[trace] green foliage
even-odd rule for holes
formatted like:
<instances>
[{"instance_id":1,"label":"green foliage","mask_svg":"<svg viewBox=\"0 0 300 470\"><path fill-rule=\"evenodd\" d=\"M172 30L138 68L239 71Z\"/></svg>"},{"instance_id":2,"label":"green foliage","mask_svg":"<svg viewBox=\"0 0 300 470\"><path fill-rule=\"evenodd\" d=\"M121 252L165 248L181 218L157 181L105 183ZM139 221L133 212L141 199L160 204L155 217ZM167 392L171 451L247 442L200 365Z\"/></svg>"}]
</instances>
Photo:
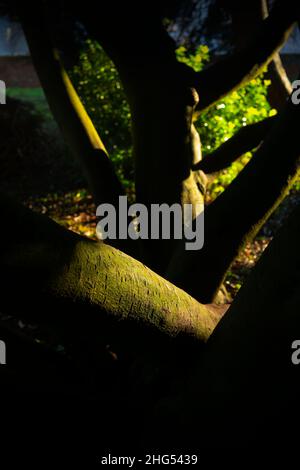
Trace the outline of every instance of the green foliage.
<instances>
[{"instance_id":1,"label":"green foliage","mask_svg":"<svg viewBox=\"0 0 300 470\"><path fill-rule=\"evenodd\" d=\"M89 40L81 53L79 63L72 71L71 77L88 112L106 145L121 181L129 190L133 190L133 164L131 156L130 117L129 107L116 69L101 47L95 42ZM201 137L203 155L208 154L232 136L242 126L259 121L275 113L270 107L267 100L267 88L270 83L261 75L246 86L232 93L207 111L203 112L196 118L195 125ZM209 187L209 198L215 198L234 178L251 157L251 152L243 156L229 168L219 173ZM209 51L207 46L199 45L192 54L183 46L179 47L176 52L178 60L190 66L196 71L201 71L209 59Z\"/></svg>"},{"instance_id":2,"label":"green foliage","mask_svg":"<svg viewBox=\"0 0 300 470\"><path fill-rule=\"evenodd\" d=\"M189 52L185 46L181 46L176 50L176 54L177 60L193 68L197 72L201 71L206 63L209 61L209 50L207 46L203 45L200 45L196 48L194 53Z\"/></svg>"},{"instance_id":3,"label":"green foliage","mask_svg":"<svg viewBox=\"0 0 300 470\"><path fill-rule=\"evenodd\" d=\"M270 106L267 100L267 89L270 84L270 80L265 80L263 74L261 75L242 88L232 93L206 111L202 113L196 118L195 125L201 137L203 155L209 154L232 136L243 126L257 122L276 113ZM251 157L251 151L242 156L227 169L221 171L211 183L208 189L208 200L213 199L225 189L238 174ZM194 54L188 53L184 47L179 48L177 52L177 59L194 68L195 71L200 71L209 60L209 55L208 50L205 46L201 46L196 49Z\"/></svg>"}]
</instances>

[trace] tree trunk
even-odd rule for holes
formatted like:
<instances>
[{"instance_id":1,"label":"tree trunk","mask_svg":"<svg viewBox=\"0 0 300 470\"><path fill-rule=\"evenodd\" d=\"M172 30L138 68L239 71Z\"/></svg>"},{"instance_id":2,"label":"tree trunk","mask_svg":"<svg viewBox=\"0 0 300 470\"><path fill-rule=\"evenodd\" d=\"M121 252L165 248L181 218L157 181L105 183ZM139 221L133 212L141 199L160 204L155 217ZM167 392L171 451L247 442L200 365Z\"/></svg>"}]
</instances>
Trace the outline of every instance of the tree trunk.
<instances>
[{"instance_id":1,"label":"tree trunk","mask_svg":"<svg viewBox=\"0 0 300 470\"><path fill-rule=\"evenodd\" d=\"M198 95L192 84L194 73L190 68L178 62L175 55L175 45L164 29L159 18L155 16L151 23L151 11L146 18L145 12L139 12L144 19L141 24L135 21L135 4L131 6L121 6L120 18L116 21L114 8L107 6L106 11L109 27L99 28L96 20L88 13L82 18L91 33L103 46L112 59L118 70L130 105L132 118L133 145L136 175L135 179L137 201L144 204L148 207L152 204L192 204L195 215L200 212L197 208L203 205L203 190L205 186L205 178L203 174L193 174L191 167L193 162L201 158L198 134L192 123L193 111L198 102ZM157 272L163 275L174 249L174 240L142 240L143 261ZM129 19L126 24L121 20L122 12ZM116 39L121 33L122 41Z\"/></svg>"}]
</instances>

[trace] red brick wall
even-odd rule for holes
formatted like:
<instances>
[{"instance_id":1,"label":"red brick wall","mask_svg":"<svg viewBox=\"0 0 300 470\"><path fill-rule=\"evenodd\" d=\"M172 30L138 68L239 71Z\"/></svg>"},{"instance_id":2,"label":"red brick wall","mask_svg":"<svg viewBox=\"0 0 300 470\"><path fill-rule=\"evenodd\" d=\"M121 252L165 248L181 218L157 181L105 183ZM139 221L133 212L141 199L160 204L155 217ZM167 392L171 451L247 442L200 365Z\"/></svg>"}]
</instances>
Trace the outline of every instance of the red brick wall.
<instances>
[{"instance_id":1,"label":"red brick wall","mask_svg":"<svg viewBox=\"0 0 300 470\"><path fill-rule=\"evenodd\" d=\"M31 60L29 56L24 57L14 56L16 57L0 57L0 80L4 80L7 88L16 87L29 87L27 88L39 87L40 85L38 78L36 74Z\"/></svg>"}]
</instances>

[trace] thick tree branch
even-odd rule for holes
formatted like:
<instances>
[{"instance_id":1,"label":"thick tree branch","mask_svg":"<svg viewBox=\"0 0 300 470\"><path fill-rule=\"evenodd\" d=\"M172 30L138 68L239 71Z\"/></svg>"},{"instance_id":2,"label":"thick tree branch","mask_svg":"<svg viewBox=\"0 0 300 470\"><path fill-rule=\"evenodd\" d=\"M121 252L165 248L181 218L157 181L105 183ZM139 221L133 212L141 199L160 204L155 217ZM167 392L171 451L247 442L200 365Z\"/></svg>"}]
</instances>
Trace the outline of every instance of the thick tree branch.
<instances>
[{"instance_id":1,"label":"thick tree branch","mask_svg":"<svg viewBox=\"0 0 300 470\"><path fill-rule=\"evenodd\" d=\"M235 89L245 84L258 75L261 71L272 59L274 55L282 46L288 37L299 15L298 6L297 8L292 4L287 4L283 1L278 1L272 10L271 14L262 23L257 33L253 35L247 47L234 53L233 55L224 59L196 74L194 83L200 98L197 109L204 110Z\"/></svg>"},{"instance_id":2,"label":"thick tree branch","mask_svg":"<svg viewBox=\"0 0 300 470\"><path fill-rule=\"evenodd\" d=\"M262 121L243 127L232 137L210 154L207 155L193 167L196 170L202 170L203 172L208 174L219 171L226 168L242 155L258 146L272 128L276 120L276 116L272 116Z\"/></svg>"},{"instance_id":3,"label":"thick tree branch","mask_svg":"<svg viewBox=\"0 0 300 470\"><path fill-rule=\"evenodd\" d=\"M0 237L2 242L1 269L6 273L1 302L2 308L7 312L17 312L25 316L54 324L71 323L79 322L82 328L84 323L89 331L93 331L92 324L98 324L99 336L111 329L115 331L119 324L124 342L129 342L125 332L135 327L137 331L149 330L167 337L191 336L205 342L220 317L212 310L205 307L134 259L107 245L82 238L58 225L47 218L34 213L2 197L1 208L3 217L14 217L16 234L22 234L18 239L3 231ZM18 296L12 295L18 285ZM85 313L82 320L82 307Z\"/></svg>"}]
</instances>

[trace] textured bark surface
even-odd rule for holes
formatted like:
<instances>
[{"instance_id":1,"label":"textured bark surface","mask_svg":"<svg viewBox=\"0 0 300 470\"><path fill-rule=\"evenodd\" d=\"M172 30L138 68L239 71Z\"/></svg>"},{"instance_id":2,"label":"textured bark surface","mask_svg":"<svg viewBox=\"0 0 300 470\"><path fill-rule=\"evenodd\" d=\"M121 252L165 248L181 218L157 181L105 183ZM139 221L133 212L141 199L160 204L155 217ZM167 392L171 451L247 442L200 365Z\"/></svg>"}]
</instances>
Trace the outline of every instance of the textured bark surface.
<instances>
[{"instance_id":1,"label":"textured bark surface","mask_svg":"<svg viewBox=\"0 0 300 470\"><path fill-rule=\"evenodd\" d=\"M113 325L127 322L159 332L167 336L174 337L181 335L191 336L201 341L207 341L220 316L202 305L139 262L118 250L103 243L90 241L64 229L48 219L33 213L4 199L2 203L4 213L7 217L14 211L16 230L22 232L22 238L20 242L2 233L1 239L6 244L1 256L1 267L7 273L2 285L3 289L2 304L5 311L9 312L26 305L29 309L22 309L21 313L34 319L52 323L78 321L77 315L84 309L85 315L89 320L87 327L90 328L93 322L99 322L101 333ZM19 297L12 296L17 284ZM58 310L58 305L64 306L64 310Z\"/></svg>"}]
</instances>

